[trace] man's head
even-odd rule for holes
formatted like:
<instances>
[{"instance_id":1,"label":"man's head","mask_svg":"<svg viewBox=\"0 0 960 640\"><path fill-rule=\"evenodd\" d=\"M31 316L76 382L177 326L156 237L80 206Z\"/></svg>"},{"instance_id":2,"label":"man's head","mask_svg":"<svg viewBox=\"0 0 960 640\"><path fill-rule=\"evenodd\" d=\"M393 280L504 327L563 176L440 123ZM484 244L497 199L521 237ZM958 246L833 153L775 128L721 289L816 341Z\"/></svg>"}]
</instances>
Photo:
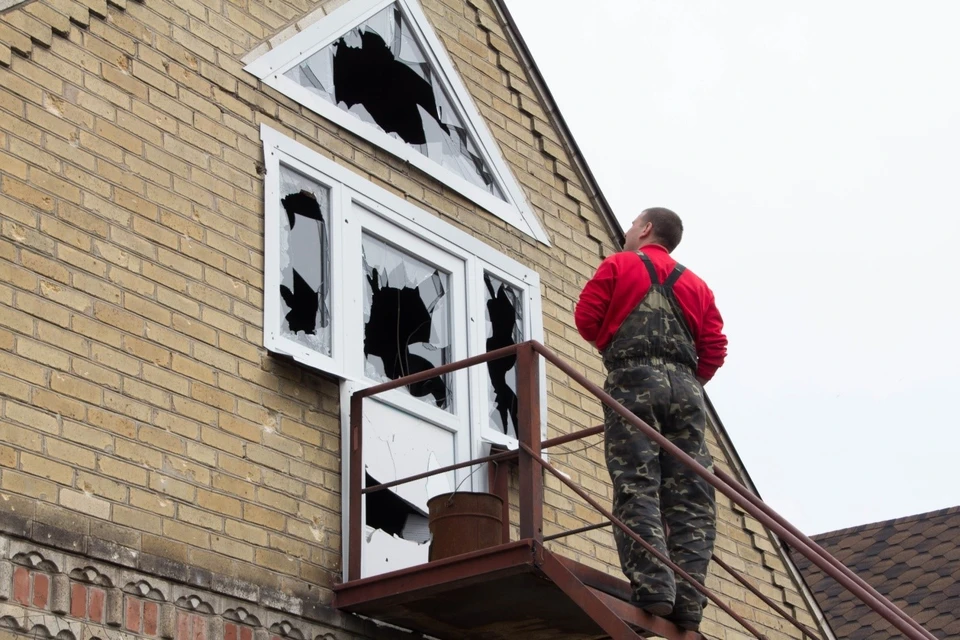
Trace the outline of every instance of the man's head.
<instances>
[{"instance_id":1,"label":"man's head","mask_svg":"<svg viewBox=\"0 0 960 640\"><path fill-rule=\"evenodd\" d=\"M625 235L624 251L637 251L643 246L650 244L659 244L666 248L668 252L672 252L680 243L683 232L683 226L680 217L671 210L660 207L645 209L636 219Z\"/></svg>"}]
</instances>

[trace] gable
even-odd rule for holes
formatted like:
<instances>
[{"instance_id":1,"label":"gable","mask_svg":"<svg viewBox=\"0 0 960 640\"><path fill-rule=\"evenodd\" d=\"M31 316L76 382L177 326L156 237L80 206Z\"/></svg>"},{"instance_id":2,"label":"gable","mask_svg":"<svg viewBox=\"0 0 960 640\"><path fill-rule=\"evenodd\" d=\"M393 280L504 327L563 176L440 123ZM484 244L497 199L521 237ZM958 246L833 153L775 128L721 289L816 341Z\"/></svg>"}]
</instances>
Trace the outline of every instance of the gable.
<instances>
[{"instance_id":1,"label":"gable","mask_svg":"<svg viewBox=\"0 0 960 640\"><path fill-rule=\"evenodd\" d=\"M246 70L295 101L427 173L527 235L549 245L547 237L468 92L416 0L352 0L247 65Z\"/></svg>"}]
</instances>

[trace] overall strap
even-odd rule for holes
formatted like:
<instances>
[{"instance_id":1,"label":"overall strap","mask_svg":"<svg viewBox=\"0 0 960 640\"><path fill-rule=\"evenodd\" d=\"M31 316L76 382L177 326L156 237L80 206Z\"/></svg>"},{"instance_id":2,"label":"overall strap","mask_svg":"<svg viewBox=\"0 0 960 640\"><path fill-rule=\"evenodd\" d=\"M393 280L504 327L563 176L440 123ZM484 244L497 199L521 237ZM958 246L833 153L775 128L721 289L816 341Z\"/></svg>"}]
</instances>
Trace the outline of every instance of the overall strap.
<instances>
[{"instance_id":1,"label":"overall strap","mask_svg":"<svg viewBox=\"0 0 960 640\"><path fill-rule=\"evenodd\" d=\"M637 250L637 254L642 261L646 267L650 277L653 285L660 285L661 283L658 275L654 266L648 256L641 252Z\"/></svg>"},{"instance_id":2,"label":"overall strap","mask_svg":"<svg viewBox=\"0 0 960 640\"><path fill-rule=\"evenodd\" d=\"M664 283L664 287L670 290L684 272L685 268L683 265L677 264L675 268L668 278Z\"/></svg>"}]
</instances>

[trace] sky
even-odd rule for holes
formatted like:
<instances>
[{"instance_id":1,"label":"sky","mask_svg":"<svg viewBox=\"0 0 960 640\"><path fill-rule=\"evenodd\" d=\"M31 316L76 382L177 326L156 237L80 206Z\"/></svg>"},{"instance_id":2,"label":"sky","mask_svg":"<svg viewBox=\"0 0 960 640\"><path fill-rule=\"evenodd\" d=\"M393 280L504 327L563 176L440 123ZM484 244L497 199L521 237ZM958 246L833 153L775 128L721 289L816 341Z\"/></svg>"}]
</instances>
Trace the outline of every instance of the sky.
<instances>
[{"instance_id":1,"label":"sky","mask_svg":"<svg viewBox=\"0 0 960 640\"><path fill-rule=\"evenodd\" d=\"M809 535L960 505L960 424L953 395L960 386L960 339L957 328L960 225L960 39L956 35L960 4L950 0L909 3L885 0L807 1L803 5L755 0L724 2L697 0L508 0L508 5L559 106L611 206L625 229L644 207L667 206L683 217L686 236L674 256L705 279L714 291L730 342L727 362L706 389L763 499Z\"/></svg>"}]
</instances>

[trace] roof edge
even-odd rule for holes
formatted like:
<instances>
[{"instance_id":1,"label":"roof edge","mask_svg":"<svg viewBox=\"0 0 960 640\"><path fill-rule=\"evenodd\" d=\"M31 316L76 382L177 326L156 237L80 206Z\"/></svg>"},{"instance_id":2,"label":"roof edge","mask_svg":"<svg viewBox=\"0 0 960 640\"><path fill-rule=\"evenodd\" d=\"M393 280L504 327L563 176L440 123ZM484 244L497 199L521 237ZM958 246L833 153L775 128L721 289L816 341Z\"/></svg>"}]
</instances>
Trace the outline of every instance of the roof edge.
<instances>
[{"instance_id":1,"label":"roof edge","mask_svg":"<svg viewBox=\"0 0 960 640\"><path fill-rule=\"evenodd\" d=\"M813 536L813 539L818 542L823 539L849 535L855 533L863 532L875 528L880 528L892 525L903 524L920 520L925 519L960 513L960 506L950 507L902 517L893 519L884 520L826 532Z\"/></svg>"},{"instance_id":2,"label":"roof edge","mask_svg":"<svg viewBox=\"0 0 960 640\"><path fill-rule=\"evenodd\" d=\"M545 104L547 114L569 150L576 165L575 169L580 175L592 202L606 222L613 239L621 245L625 240L624 232L585 158L557 104L517 25L504 0L491 0L491 4L499 12L501 21L507 27L506 32L528 71L535 87Z\"/></svg>"}]
</instances>

